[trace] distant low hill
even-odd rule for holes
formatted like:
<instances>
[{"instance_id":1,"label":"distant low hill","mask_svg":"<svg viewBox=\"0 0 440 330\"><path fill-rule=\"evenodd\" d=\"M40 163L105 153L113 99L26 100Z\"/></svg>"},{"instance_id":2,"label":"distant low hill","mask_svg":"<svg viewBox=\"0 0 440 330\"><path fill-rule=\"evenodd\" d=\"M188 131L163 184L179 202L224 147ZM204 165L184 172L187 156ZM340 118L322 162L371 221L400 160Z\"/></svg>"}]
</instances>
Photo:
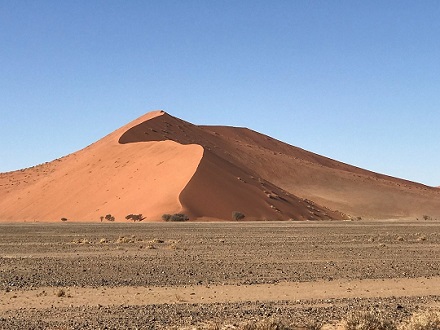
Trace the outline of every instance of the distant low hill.
<instances>
[{"instance_id":1,"label":"distant low hill","mask_svg":"<svg viewBox=\"0 0 440 330\"><path fill-rule=\"evenodd\" d=\"M243 214L246 220L309 220L361 218L391 218L440 217L440 189L376 173L345 164L298 148L245 128L217 126L197 126L174 117L162 111L153 111L141 117L82 150L51 162L26 169L0 174L0 221L60 221L61 217L73 221L98 221L107 214L112 214L117 221L124 221L128 214L142 214L146 221L160 221L163 214L184 213L191 220L232 220L234 214Z\"/></svg>"}]
</instances>

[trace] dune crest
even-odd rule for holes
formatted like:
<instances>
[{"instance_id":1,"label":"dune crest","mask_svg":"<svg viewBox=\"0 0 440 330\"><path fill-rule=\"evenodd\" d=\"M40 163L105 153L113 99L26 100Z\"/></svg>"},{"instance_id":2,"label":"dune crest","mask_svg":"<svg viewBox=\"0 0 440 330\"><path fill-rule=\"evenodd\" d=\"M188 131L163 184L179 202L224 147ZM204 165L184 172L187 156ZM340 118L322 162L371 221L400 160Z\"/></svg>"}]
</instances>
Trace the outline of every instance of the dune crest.
<instances>
[{"instance_id":1,"label":"dune crest","mask_svg":"<svg viewBox=\"0 0 440 330\"><path fill-rule=\"evenodd\" d=\"M73 221L99 221L101 216L111 214L119 221L125 221L125 215L142 213L148 221L160 221L163 213L185 213L192 219L214 219L231 220L233 212L244 213L246 220L296 220L345 219L351 217L383 218L440 217L440 193L439 189L357 168L292 146L245 128L214 126L197 126L158 110L144 115L85 148L55 161L26 169L0 174L0 221L59 221L63 217Z\"/></svg>"}]
</instances>

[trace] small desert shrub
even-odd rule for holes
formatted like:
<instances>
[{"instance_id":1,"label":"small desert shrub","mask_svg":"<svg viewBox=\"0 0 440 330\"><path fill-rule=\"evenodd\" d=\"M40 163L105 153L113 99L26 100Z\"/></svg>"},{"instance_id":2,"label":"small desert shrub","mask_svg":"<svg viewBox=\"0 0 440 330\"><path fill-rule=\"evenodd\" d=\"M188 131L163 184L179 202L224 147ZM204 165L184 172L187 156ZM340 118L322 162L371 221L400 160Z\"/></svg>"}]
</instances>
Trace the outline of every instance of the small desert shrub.
<instances>
[{"instance_id":1,"label":"small desert shrub","mask_svg":"<svg viewBox=\"0 0 440 330\"><path fill-rule=\"evenodd\" d=\"M162 220L167 221L169 221L170 220L172 215L170 214L163 214L162 216Z\"/></svg>"},{"instance_id":2,"label":"small desert shrub","mask_svg":"<svg viewBox=\"0 0 440 330\"><path fill-rule=\"evenodd\" d=\"M166 214L162 215L162 219L166 221L169 221L180 222L189 220L189 217L186 215L181 213L177 213L172 215L170 214Z\"/></svg>"},{"instance_id":3,"label":"small desert shrub","mask_svg":"<svg viewBox=\"0 0 440 330\"><path fill-rule=\"evenodd\" d=\"M136 241L132 238L124 237L125 236L121 236L114 242L118 244L125 243L133 243Z\"/></svg>"},{"instance_id":4,"label":"small desert shrub","mask_svg":"<svg viewBox=\"0 0 440 330\"><path fill-rule=\"evenodd\" d=\"M176 213L178 214L173 214L171 218L169 219L172 221L185 221L189 220L189 217L184 214L180 213Z\"/></svg>"},{"instance_id":5,"label":"small desert shrub","mask_svg":"<svg viewBox=\"0 0 440 330\"><path fill-rule=\"evenodd\" d=\"M233 211L235 212L232 212L232 219L236 221L241 220L245 218L245 215L242 213L237 211Z\"/></svg>"},{"instance_id":6,"label":"small desert shrub","mask_svg":"<svg viewBox=\"0 0 440 330\"><path fill-rule=\"evenodd\" d=\"M88 239L84 238L77 238L79 239L75 239L71 242L74 244L89 244L91 243Z\"/></svg>"},{"instance_id":7,"label":"small desert shrub","mask_svg":"<svg viewBox=\"0 0 440 330\"><path fill-rule=\"evenodd\" d=\"M112 222L115 221L115 217L110 214L107 214L105 217L105 219Z\"/></svg>"},{"instance_id":8,"label":"small desert shrub","mask_svg":"<svg viewBox=\"0 0 440 330\"><path fill-rule=\"evenodd\" d=\"M61 221L65 222L65 221L69 220L68 219L64 217L60 219L62 220Z\"/></svg>"},{"instance_id":9,"label":"small desert shrub","mask_svg":"<svg viewBox=\"0 0 440 330\"><path fill-rule=\"evenodd\" d=\"M428 215L423 215L423 219L426 220L432 220L432 218Z\"/></svg>"},{"instance_id":10,"label":"small desert shrub","mask_svg":"<svg viewBox=\"0 0 440 330\"><path fill-rule=\"evenodd\" d=\"M143 214L130 214L126 216L125 219L130 220L130 219L134 221L133 222L139 221L139 222L144 220L146 218L141 215Z\"/></svg>"},{"instance_id":11,"label":"small desert shrub","mask_svg":"<svg viewBox=\"0 0 440 330\"><path fill-rule=\"evenodd\" d=\"M360 311L354 312L348 315L346 322L346 330L396 330L397 328L395 324L390 320L385 317L382 312L375 310L370 311Z\"/></svg>"},{"instance_id":12,"label":"small desert shrub","mask_svg":"<svg viewBox=\"0 0 440 330\"><path fill-rule=\"evenodd\" d=\"M429 311L420 312L413 314L409 321L400 326L398 330L431 330L440 329L440 311L428 310Z\"/></svg>"},{"instance_id":13,"label":"small desert shrub","mask_svg":"<svg viewBox=\"0 0 440 330\"><path fill-rule=\"evenodd\" d=\"M155 238L156 239L151 240L150 243L159 244L161 244L165 242L164 240Z\"/></svg>"}]
</instances>

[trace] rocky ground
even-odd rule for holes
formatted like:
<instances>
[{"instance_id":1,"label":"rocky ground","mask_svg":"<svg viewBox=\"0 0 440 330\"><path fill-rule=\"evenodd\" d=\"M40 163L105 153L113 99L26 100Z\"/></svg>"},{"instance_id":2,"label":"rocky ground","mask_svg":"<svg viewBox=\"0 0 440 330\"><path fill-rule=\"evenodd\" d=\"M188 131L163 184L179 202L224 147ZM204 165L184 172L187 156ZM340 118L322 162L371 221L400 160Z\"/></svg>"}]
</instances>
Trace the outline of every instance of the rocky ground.
<instances>
[{"instance_id":1,"label":"rocky ground","mask_svg":"<svg viewBox=\"0 0 440 330\"><path fill-rule=\"evenodd\" d=\"M274 317L300 325L324 323L342 319L351 310L378 309L393 319L403 320L415 311L433 306L439 306L439 291L421 287L425 278L431 284L440 279L440 222L419 221L409 222L384 221L380 222L357 221L352 222L166 223L106 223L84 224L67 223L51 224L0 224L0 329L84 329L88 328L109 329L153 329L198 326L212 322L233 325L247 320ZM286 294L276 291L276 286L287 285ZM366 289L361 283L371 283L371 289ZM321 282L325 292L318 292ZM392 291L386 292L386 287L393 287ZM311 295L310 282L315 290ZM295 295L288 293L295 288Z\"/></svg>"}]
</instances>

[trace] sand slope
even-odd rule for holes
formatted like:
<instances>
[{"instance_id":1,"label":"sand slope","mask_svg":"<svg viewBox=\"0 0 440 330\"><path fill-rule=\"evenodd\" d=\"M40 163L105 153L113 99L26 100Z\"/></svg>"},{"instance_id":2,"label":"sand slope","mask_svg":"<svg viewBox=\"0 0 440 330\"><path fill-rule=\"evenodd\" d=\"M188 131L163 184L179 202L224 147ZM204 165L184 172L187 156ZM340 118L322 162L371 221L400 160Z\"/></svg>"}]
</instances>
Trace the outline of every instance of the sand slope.
<instances>
[{"instance_id":1,"label":"sand slope","mask_svg":"<svg viewBox=\"0 0 440 330\"><path fill-rule=\"evenodd\" d=\"M255 171L263 178L282 188L302 198L312 200L317 203L343 212L353 217L375 218L379 219L390 218L420 218L424 215L440 218L440 191L436 188L372 172L333 160L284 143L250 130L227 127L204 127L205 129L222 136L225 141L225 149L235 151L230 154L237 163L243 164Z\"/></svg>"},{"instance_id":2,"label":"sand slope","mask_svg":"<svg viewBox=\"0 0 440 330\"><path fill-rule=\"evenodd\" d=\"M232 211L244 212L247 220L328 219L341 219L353 216L381 218L402 217L440 216L440 190L415 183L370 172L305 151L244 128L197 126L171 116L161 111L155 111L141 117L82 150L52 162L19 171L0 174L0 221L60 221L61 216L78 221L99 221L101 216L111 213L119 221L124 221L125 216L132 213L141 213L150 221L160 220L161 214L182 212L187 214L193 219L220 219L231 220Z\"/></svg>"},{"instance_id":3,"label":"sand slope","mask_svg":"<svg viewBox=\"0 0 440 330\"><path fill-rule=\"evenodd\" d=\"M155 112L143 117L86 148L54 162L16 172L1 174L0 179L0 219L7 221L24 220L59 221L62 216L71 220L88 221L100 221L100 216L110 213L118 220L123 220L126 215L142 213L149 218L158 218L165 212L177 212L181 210L179 195L196 170L203 153L203 148L197 145L182 145L170 140L135 144L120 144L118 141L120 134L138 121L148 120L163 113ZM177 172L175 164L179 164Z\"/></svg>"}]
</instances>

